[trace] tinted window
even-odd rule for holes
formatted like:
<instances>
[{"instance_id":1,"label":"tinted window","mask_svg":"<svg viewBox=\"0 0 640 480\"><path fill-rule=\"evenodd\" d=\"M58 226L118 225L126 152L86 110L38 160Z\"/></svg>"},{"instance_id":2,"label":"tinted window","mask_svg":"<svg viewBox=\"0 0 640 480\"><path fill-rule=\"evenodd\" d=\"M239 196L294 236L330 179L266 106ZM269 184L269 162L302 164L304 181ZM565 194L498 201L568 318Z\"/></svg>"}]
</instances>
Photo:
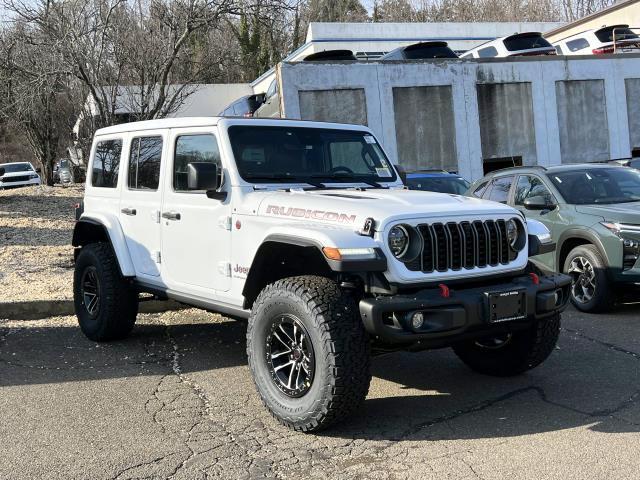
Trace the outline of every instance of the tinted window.
<instances>
[{"instance_id":1,"label":"tinted window","mask_svg":"<svg viewBox=\"0 0 640 480\"><path fill-rule=\"evenodd\" d=\"M517 36L511 37L504 39L504 44L508 51L517 51L522 50L540 48L549 47L552 45L545 39L539 35L528 35L524 36Z\"/></svg>"},{"instance_id":2,"label":"tinted window","mask_svg":"<svg viewBox=\"0 0 640 480\"><path fill-rule=\"evenodd\" d=\"M266 93L266 98L270 98L277 93L277 84L276 80L273 80L268 89Z\"/></svg>"},{"instance_id":3,"label":"tinted window","mask_svg":"<svg viewBox=\"0 0 640 480\"><path fill-rule=\"evenodd\" d=\"M484 181L486 182L482 182L473 192L473 195L479 198L482 198L482 196L486 189L489 184L489 182Z\"/></svg>"},{"instance_id":4,"label":"tinted window","mask_svg":"<svg viewBox=\"0 0 640 480\"><path fill-rule=\"evenodd\" d=\"M408 178L406 184L411 189L461 195L465 193L469 187L469 183L462 178L450 176L452 177L434 177L412 178Z\"/></svg>"},{"instance_id":5,"label":"tinted window","mask_svg":"<svg viewBox=\"0 0 640 480\"><path fill-rule=\"evenodd\" d=\"M502 203L506 203L508 199L509 191L511 187L514 177L510 176L508 177L503 177L496 179L492 182L492 187L490 193L485 195L483 198L493 201Z\"/></svg>"},{"instance_id":6,"label":"tinted window","mask_svg":"<svg viewBox=\"0 0 640 480\"><path fill-rule=\"evenodd\" d=\"M208 134L202 134L200 135L187 135L179 136L176 141L173 171L173 187L175 191L187 191L188 183L187 178L188 164L192 162L206 162L215 163L221 165L220 155L217 141L214 135Z\"/></svg>"},{"instance_id":7,"label":"tinted window","mask_svg":"<svg viewBox=\"0 0 640 480\"><path fill-rule=\"evenodd\" d=\"M478 56L481 58L488 58L495 57L499 54L496 48L492 46L481 49L479 50L478 51Z\"/></svg>"},{"instance_id":8,"label":"tinted window","mask_svg":"<svg viewBox=\"0 0 640 480\"><path fill-rule=\"evenodd\" d=\"M613 42L614 40L614 29L615 33L616 41L638 38L638 35L634 33L631 29L622 27L618 28L613 27L613 28L602 29L595 32L595 34L599 41L604 43Z\"/></svg>"},{"instance_id":9,"label":"tinted window","mask_svg":"<svg viewBox=\"0 0 640 480\"><path fill-rule=\"evenodd\" d=\"M571 40L567 42L566 43L567 48L572 52L574 52L589 47L589 42L584 38L576 38L578 39Z\"/></svg>"},{"instance_id":10,"label":"tinted window","mask_svg":"<svg viewBox=\"0 0 640 480\"><path fill-rule=\"evenodd\" d=\"M13 164L0 164L0 167L4 168L5 173L25 172L34 171L29 163L15 163Z\"/></svg>"},{"instance_id":11,"label":"tinted window","mask_svg":"<svg viewBox=\"0 0 640 480\"><path fill-rule=\"evenodd\" d=\"M161 158L162 154L162 137L142 137L133 139L131 146L129 161L128 187L132 189L157 190L159 183Z\"/></svg>"},{"instance_id":12,"label":"tinted window","mask_svg":"<svg viewBox=\"0 0 640 480\"><path fill-rule=\"evenodd\" d=\"M514 198L514 205L523 206L526 199L537 196L541 196L550 202L553 197L540 178L532 176L520 176L517 183Z\"/></svg>"},{"instance_id":13,"label":"tinted window","mask_svg":"<svg viewBox=\"0 0 640 480\"><path fill-rule=\"evenodd\" d=\"M117 186L119 166L122 148L122 140L110 140L98 142L94 153L94 157L92 167L92 171L91 182L94 187L113 188Z\"/></svg>"},{"instance_id":14,"label":"tinted window","mask_svg":"<svg viewBox=\"0 0 640 480\"><path fill-rule=\"evenodd\" d=\"M390 164L373 136L365 132L357 131L296 127L248 126L231 126L228 131L238 169L244 179L257 183L268 183L276 181L311 181L357 182L363 180L388 182L396 179L395 169Z\"/></svg>"},{"instance_id":15,"label":"tinted window","mask_svg":"<svg viewBox=\"0 0 640 480\"><path fill-rule=\"evenodd\" d=\"M556 45L555 48L557 54L559 55L563 55L563 53L562 49L560 45Z\"/></svg>"},{"instance_id":16,"label":"tinted window","mask_svg":"<svg viewBox=\"0 0 640 480\"><path fill-rule=\"evenodd\" d=\"M549 174L549 177L568 204L610 204L640 201L640 172L634 169L619 167L592 169L585 169Z\"/></svg>"},{"instance_id":17,"label":"tinted window","mask_svg":"<svg viewBox=\"0 0 640 480\"><path fill-rule=\"evenodd\" d=\"M420 48L407 49L403 51L403 57L406 59L421 59L444 58L457 58L457 55L447 46L424 46Z\"/></svg>"}]
</instances>

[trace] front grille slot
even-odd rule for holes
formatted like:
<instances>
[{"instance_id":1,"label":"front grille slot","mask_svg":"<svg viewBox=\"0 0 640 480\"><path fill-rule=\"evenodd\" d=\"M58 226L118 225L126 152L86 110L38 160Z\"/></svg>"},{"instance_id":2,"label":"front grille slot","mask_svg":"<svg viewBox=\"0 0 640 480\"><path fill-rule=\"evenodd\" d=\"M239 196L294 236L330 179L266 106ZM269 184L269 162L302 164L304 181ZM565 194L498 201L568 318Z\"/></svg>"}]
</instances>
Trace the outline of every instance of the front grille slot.
<instances>
[{"instance_id":1,"label":"front grille slot","mask_svg":"<svg viewBox=\"0 0 640 480\"><path fill-rule=\"evenodd\" d=\"M422 238L423 244L421 255L416 259L404 265L410 270L430 273L435 271L444 272L449 270L458 271L464 269L469 269L508 264L511 258L506 231L506 224L504 220L493 220L481 221L471 221L424 224L417 225L417 229Z\"/></svg>"},{"instance_id":2,"label":"front grille slot","mask_svg":"<svg viewBox=\"0 0 640 480\"><path fill-rule=\"evenodd\" d=\"M29 175L25 175L23 176L3 177L2 180L4 183L17 182L26 181L30 180Z\"/></svg>"}]
</instances>

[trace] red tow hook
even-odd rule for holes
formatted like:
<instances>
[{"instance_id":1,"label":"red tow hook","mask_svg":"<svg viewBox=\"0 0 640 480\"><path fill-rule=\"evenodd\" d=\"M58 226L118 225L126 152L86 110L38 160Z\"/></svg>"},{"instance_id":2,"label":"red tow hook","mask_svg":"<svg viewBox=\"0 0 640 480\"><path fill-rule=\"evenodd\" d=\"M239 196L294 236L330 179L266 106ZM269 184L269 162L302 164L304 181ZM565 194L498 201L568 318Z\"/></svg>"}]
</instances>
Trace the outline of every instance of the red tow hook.
<instances>
[{"instance_id":1,"label":"red tow hook","mask_svg":"<svg viewBox=\"0 0 640 480\"><path fill-rule=\"evenodd\" d=\"M440 291L440 295L444 298L449 298L450 296L450 291L449 287L444 284L439 284Z\"/></svg>"},{"instance_id":2,"label":"red tow hook","mask_svg":"<svg viewBox=\"0 0 640 480\"><path fill-rule=\"evenodd\" d=\"M530 276L532 280L535 285L539 285L540 281L539 276L535 273L534 274L533 272L529 273L529 277Z\"/></svg>"}]
</instances>

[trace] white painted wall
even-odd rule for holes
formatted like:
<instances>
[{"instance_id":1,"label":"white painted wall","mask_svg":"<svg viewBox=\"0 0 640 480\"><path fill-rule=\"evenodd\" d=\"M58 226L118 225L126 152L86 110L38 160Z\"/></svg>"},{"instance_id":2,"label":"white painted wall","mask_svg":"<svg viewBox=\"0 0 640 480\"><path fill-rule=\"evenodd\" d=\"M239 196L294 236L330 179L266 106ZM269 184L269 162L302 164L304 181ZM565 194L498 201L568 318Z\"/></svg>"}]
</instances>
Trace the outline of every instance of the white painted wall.
<instances>
[{"instance_id":1,"label":"white painted wall","mask_svg":"<svg viewBox=\"0 0 640 480\"><path fill-rule=\"evenodd\" d=\"M558 117L556 105L556 81L567 80L602 79L605 85L607 119L610 141L610 157L614 158L630 156L630 148L624 78L640 78L640 55L632 54L623 56L545 57L526 57L505 59L377 63L338 64L284 63L279 67L282 96L283 116L300 119L299 90L322 90L344 88L361 88L365 89L368 124L379 138L393 161L397 163L397 155L392 88L407 86L452 85L455 132L451 132L456 141L459 172L468 179L477 179L483 175L476 83L481 82L495 83L508 82L531 82L533 100L537 158L540 165L555 165L561 163ZM574 125L569 128L581 128L581 125Z\"/></svg>"}]
</instances>

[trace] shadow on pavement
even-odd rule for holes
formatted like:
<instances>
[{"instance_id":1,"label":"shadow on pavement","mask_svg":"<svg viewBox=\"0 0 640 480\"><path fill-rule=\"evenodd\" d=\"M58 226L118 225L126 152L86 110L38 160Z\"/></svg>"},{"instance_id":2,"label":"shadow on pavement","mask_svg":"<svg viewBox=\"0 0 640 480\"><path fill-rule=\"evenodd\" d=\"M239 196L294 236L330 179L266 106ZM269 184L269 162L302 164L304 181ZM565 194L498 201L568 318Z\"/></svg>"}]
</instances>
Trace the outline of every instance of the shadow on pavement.
<instances>
[{"instance_id":1,"label":"shadow on pavement","mask_svg":"<svg viewBox=\"0 0 640 480\"><path fill-rule=\"evenodd\" d=\"M321 434L328 437L383 440L467 439L525 435L587 426L598 432L640 432L640 410L636 401L640 399L640 371L637 357L599 345L564 332L558 349L543 366L519 377L501 379L475 374L462 365L450 350L416 353L393 353L373 358L372 388L363 410L339 425ZM255 395L246 366L245 343L245 324L228 321L220 323L199 323L171 325L138 325L128 340L106 344L95 344L85 339L75 326L52 326L17 328L0 327L0 386L5 387L169 374L177 350L182 374L195 375L212 403L230 398L216 395L216 391L240 388L247 395ZM215 374L219 369L240 368L238 373L226 376ZM236 409L258 408L239 404ZM263 410L252 415L266 416Z\"/></svg>"}]
</instances>

